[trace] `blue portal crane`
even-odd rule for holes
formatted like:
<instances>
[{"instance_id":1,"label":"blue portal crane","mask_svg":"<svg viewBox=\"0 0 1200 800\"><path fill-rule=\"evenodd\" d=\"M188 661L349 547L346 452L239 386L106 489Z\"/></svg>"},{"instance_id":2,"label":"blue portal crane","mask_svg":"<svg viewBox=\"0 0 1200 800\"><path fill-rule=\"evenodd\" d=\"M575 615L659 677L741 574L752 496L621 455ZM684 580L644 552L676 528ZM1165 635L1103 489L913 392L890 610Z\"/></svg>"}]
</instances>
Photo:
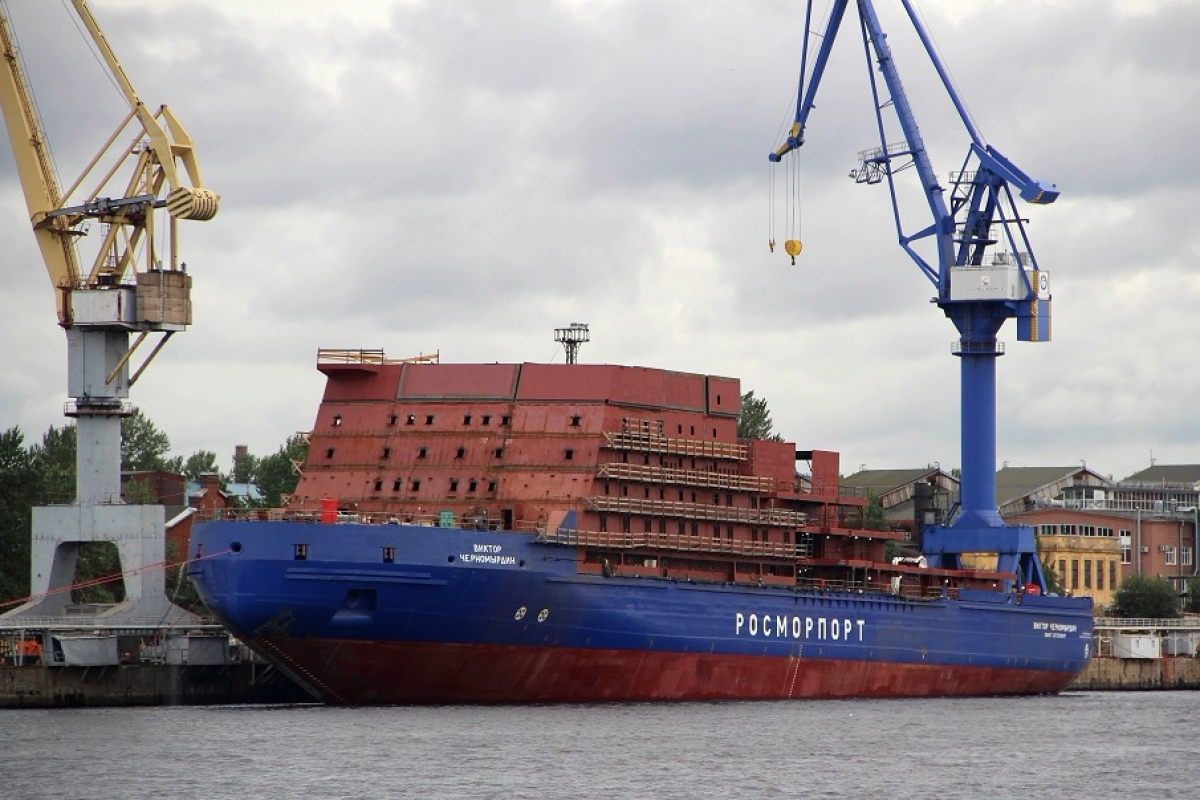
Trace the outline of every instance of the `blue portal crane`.
<instances>
[{"instance_id":1,"label":"blue portal crane","mask_svg":"<svg viewBox=\"0 0 1200 800\"><path fill-rule=\"evenodd\" d=\"M1013 188L1025 202L1051 204L1060 194L1054 186L1032 179L979 136L909 0L900 0L971 140L962 168L949 176L949 197L935 174L872 0L856 0L868 66L873 59L883 79L883 88L869 69L880 146L859 153L860 166L850 173L857 183L887 183L900 245L937 290L934 301L955 324L960 338L951 348L961 363L961 473L959 502L945 523L922 525L919 547L931 566L959 567L963 552L997 553L997 572L1013 573L1020 585L1046 589L1031 526L1007 526L997 513L995 496L996 360L1005 350L996 335L1007 318L1016 318L1021 341L1049 341L1048 275L1038 268L1013 198ZM814 99L849 0L834 0L810 74L806 76L812 0L808 0L795 121L784 143L768 157L774 163L803 145L807 122L814 107ZM910 232L903 222L895 182L897 172L913 166L933 217L930 223ZM888 143L885 131L885 111L893 111L904 140ZM913 246L918 243L928 250L931 242L937 256L931 264ZM789 242L788 252L794 256L799 243Z\"/></svg>"}]
</instances>

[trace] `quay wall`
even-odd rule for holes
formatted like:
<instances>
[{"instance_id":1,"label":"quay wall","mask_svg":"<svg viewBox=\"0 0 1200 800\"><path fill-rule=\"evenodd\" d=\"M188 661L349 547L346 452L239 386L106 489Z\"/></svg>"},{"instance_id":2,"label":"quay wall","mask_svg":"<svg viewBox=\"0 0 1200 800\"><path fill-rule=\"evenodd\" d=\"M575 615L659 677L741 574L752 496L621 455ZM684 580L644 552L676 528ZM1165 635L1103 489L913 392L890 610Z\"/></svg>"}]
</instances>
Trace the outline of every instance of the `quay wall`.
<instances>
[{"instance_id":1,"label":"quay wall","mask_svg":"<svg viewBox=\"0 0 1200 800\"><path fill-rule=\"evenodd\" d=\"M1200 658L1186 656L1137 659L1102 656L1092 658L1084 671L1067 690L1094 690L1098 691L1121 690L1163 690L1200 689Z\"/></svg>"},{"instance_id":2,"label":"quay wall","mask_svg":"<svg viewBox=\"0 0 1200 800\"><path fill-rule=\"evenodd\" d=\"M283 674L261 662L206 666L163 664L139 664L83 667L39 666L0 666L0 708L31 708L272 703L314 702L311 697Z\"/></svg>"}]
</instances>

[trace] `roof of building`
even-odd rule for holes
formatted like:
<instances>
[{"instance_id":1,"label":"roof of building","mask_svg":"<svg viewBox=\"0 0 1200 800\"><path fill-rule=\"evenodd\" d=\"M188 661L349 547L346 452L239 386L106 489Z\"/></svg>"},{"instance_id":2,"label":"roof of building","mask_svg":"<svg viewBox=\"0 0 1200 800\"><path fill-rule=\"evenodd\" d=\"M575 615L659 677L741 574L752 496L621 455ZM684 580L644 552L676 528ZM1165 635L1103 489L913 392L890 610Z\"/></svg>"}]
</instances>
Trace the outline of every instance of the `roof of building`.
<instances>
[{"instance_id":1,"label":"roof of building","mask_svg":"<svg viewBox=\"0 0 1200 800\"><path fill-rule=\"evenodd\" d=\"M1084 466L1032 467L1006 467L996 472L996 500L999 506L1031 495L1041 489L1069 479L1096 485L1108 485L1109 478ZM1058 490L1053 493L1057 496Z\"/></svg>"},{"instance_id":2,"label":"roof of building","mask_svg":"<svg viewBox=\"0 0 1200 800\"><path fill-rule=\"evenodd\" d=\"M854 474L840 479L839 484L843 486L857 489L870 490L878 494L914 483L940 471L938 467L925 467L918 469L869 470L862 470Z\"/></svg>"},{"instance_id":3,"label":"roof of building","mask_svg":"<svg viewBox=\"0 0 1200 800\"><path fill-rule=\"evenodd\" d=\"M880 499L884 504L886 517L891 521L912 520L914 504L909 490L900 491L921 481L936 477L932 482L942 487L955 486L957 481L938 467L932 466L916 469L864 470L839 480L839 486L857 490L864 495L870 494ZM945 492L944 488L939 491Z\"/></svg>"},{"instance_id":4,"label":"roof of building","mask_svg":"<svg viewBox=\"0 0 1200 800\"><path fill-rule=\"evenodd\" d=\"M1169 483L1195 485L1200 484L1200 465L1194 464L1192 465L1155 465L1126 477L1123 481L1143 483Z\"/></svg>"}]
</instances>

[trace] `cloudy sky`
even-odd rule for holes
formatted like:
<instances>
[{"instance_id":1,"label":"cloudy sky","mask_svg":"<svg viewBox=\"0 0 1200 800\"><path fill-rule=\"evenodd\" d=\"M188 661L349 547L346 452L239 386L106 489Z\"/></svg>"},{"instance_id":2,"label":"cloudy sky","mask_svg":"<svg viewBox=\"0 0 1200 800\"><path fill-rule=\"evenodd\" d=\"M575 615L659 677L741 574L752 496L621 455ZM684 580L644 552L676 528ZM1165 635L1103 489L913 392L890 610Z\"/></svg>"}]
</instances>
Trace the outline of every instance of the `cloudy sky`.
<instances>
[{"instance_id":1,"label":"cloudy sky","mask_svg":"<svg viewBox=\"0 0 1200 800\"><path fill-rule=\"evenodd\" d=\"M194 326L171 341L134 388L131 398L171 439L175 455L212 449L226 465L236 443L265 456L312 423L324 383L314 364L320 347L383 348L391 358L439 351L444 362L564 361L552 330L575 321L591 325L580 361L644 365L736 377L770 403L777 431L802 447L840 450L843 469L958 466L958 361L949 354L955 329L929 301L933 289L898 247L885 188L856 185L846 175L874 136L866 67L852 17L842 27L799 158L799 235L805 247L795 266L766 240L790 234L785 168L776 167L774 229L768 160L793 112L805 10L800 0L464 0L319 2L315 0L93 0L93 10L144 102L170 105L197 143L205 185L223 196L216 220L182 225L183 256L194 279ZM1057 204L1024 208L1036 256L1052 277L1053 342L1018 343L1012 321L1000 332L1008 353L998 362L998 466L1079 465L1120 478L1151 464L1200 463L1199 313L1200 157L1194 143L1200 96L1200 4L1186 0L921 0L919 7L980 132L1025 171L1062 189ZM0 374L0 428L19 426L30 441L64 420L65 344L8 151L0 156L0 331L7 351ZM61 176L75 176L125 112L60 0L6 0ZM879 0L894 54L939 174L958 168L969 141L893 0ZM924 206L908 205L908 218L920 222Z\"/></svg>"}]
</instances>

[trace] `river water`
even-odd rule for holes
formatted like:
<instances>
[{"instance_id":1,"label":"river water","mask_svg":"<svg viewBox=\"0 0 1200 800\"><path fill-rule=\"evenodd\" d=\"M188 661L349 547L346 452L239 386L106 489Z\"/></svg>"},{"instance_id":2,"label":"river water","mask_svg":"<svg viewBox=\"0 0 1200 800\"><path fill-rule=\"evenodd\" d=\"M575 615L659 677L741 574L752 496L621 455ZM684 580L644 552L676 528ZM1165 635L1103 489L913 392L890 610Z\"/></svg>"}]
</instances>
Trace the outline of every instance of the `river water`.
<instances>
[{"instance_id":1,"label":"river water","mask_svg":"<svg viewBox=\"0 0 1200 800\"><path fill-rule=\"evenodd\" d=\"M1130 798L1200 798L1200 692L1086 692L1032 698L746 702L517 707L391 707L350 709L315 706L231 706L53 710L0 710L0 797L7 798L670 798Z\"/></svg>"}]
</instances>

